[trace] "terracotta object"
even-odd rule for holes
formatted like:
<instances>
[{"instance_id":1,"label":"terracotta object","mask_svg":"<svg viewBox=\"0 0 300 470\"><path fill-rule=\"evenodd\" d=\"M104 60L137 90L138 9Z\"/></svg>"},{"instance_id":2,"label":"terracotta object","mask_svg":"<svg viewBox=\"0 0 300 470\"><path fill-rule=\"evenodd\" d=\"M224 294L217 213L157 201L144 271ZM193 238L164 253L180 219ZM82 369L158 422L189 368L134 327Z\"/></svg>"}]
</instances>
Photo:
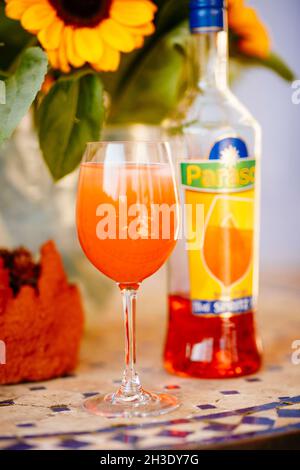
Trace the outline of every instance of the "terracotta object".
<instances>
[{"instance_id":1,"label":"terracotta object","mask_svg":"<svg viewBox=\"0 0 300 470\"><path fill-rule=\"evenodd\" d=\"M79 292L76 286L69 284L64 270L61 258L53 242L49 241L41 247L41 263L34 263L28 251L23 249L13 253L0 252L0 339L5 343L6 353L6 364L0 364L0 384L16 383L23 381L33 381L44 380L63 375L72 371L76 367L83 328L83 311Z\"/></svg>"}]
</instances>

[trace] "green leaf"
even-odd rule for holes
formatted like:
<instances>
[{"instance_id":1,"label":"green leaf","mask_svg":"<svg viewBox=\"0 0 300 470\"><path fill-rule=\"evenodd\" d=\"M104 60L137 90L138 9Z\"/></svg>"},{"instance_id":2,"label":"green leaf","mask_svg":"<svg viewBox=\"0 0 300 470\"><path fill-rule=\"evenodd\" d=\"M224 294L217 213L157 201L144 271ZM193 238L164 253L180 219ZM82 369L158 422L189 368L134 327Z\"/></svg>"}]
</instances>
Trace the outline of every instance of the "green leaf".
<instances>
[{"instance_id":1,"label":"green leaf","mask_svg":"<svg viewBox=\"0 0 300 470\"><path fill-rule=\"evenodd\" d=\"M169 32L180 24L188 19L189 15L189 0L160 0L157 2L159 5L159 11L157 15L157 27L156 34L164 34Z\"/></svg>"},{"instance_id":2,"label":"green leaf","mask_svg":"<svg viewBox=\"0 0 300 470\"><path fill-rule=\"evenodd\" d=\"M6 91L5 82L0 79L0 105L5 105L6 101Z\"/></svg>"},{"instance_id":3,"label":"green leaf","mask_svg":"<svg viewBox=\"0 0 300 470\"><path fill-rule=\"evenodd\" d=\"M42 101L37 112L37 121L40 146L46 163L54 179L58 180L71 172L77 167L80 162L87 142L99 139L101 127L104 117L103 92L103 85L98 75L90 74L57 81Z\"/></svg>"},{"instance_id":4,"label":"green leaf","mask_svg":"<svg viewBox=\"0 0 300 470\"><path fill-rule=\"evenodd\" d=\"M6 71L0 70L0 80L4 80L8 78L9 76L9 75Z\"/></svg>"},{"instance_id":5,"label":"green leaf","mask_svg":"<svg viewBox=\"0 0 300 470\"><path fill-rule=\"evenodd\" d=\"M281 77L287 81L291 82L295 80L296 77L294 73L286 63L280 56L273 52L272 52L268 58L257 62L260 63L260 64L272 70L278 74Z\"/></svg>"},{"instance_id":6,"label":"green leaf","mask_svg":"<svg viewBox=\"0 0 300 470\"><path fill-rule=\"evenodd\" d=\"M44 52L39 48L28 48L21 56L18 65L14 74L5 80L6 96L6 104L0 106L0 146L5 139L9 138L13 131L27 112L35 98L43 82L47 69L47 58Z\"/></svg>"},{"instance_id":7,"label":"green leaf","mask_svg":"<svg viewBox=\"0 0 300 470\"><path fill-rule=\"evenodd\" d=\"M277 55L276 53L272 52L267 59L263 59L247 56L240 54L233 54L233 59L245 68L261 66L269 69L273 71L282 78L289 82L295 81L296 77L293 71L289 67L284 60Z\"/></svg>"},{"instance_id":8,"label":"green leaf","mask_svg":"<svg viewBox=\"0 0 300 470\"><path fill-rule=\"evenodd\" d=\"M136 122L143 122L151 124L155 124L165 117L168 112L174 108L181 94L182 88L186 82L185 78L183 75L185 69L186 59L185 53L187 36L187 29L185 24L176 28L157 42L139 63L136 67L130 78L124 83L121 95L116 100L116 96L113 97L112 106L110 110L109 121L113 123Z\"/></svg>"}]
</instances>

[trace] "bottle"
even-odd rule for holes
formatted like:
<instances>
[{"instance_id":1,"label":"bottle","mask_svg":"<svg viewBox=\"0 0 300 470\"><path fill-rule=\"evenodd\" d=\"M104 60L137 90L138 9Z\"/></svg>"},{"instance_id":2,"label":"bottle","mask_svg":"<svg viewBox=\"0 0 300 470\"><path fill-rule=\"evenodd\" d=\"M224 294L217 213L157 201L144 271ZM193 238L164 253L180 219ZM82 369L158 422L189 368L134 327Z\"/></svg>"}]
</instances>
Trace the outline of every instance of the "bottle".
<instances>
[{"instance_id":1,"label":"bottle","mask_svg":"<svg viewBox=\"0 0 300 470\"><path fill-rule=\"evenodd\" d=\"M169 265L169 319L164 357L165 368L170 372L185 376L208 378L223 378L240 376L256 372L261 365L261 345L256 333L255 317L258 289L258 214L259 166L261 147L261 133L259 125L228 88L228 49L227 12L225 0L190 0L190 10L191 44L194 56L193 79L196 85L167 126L175 139L183 139L184 145L175 147L187 149L179 158L179 184L184 212L185 238L179 240ZM202 208L202 218L195 221L195 207Z\"/></svg>"}]
</instances>

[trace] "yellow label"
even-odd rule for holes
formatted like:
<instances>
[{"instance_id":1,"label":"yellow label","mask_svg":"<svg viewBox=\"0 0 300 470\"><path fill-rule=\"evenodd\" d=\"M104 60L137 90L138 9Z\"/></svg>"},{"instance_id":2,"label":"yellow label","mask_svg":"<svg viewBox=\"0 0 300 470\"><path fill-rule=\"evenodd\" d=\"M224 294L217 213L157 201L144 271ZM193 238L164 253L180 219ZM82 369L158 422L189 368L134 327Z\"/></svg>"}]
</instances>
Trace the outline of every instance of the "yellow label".
<instances>
[{"instance_id":1,"label":"yellow label","mask_svg":"<svg viewBox=\"0 0 300 470\"><path fill-rule=\"evenodd\" d=\"M197 315L214 315L230 313L241 313L249 311L253 308L252 291L253 286L254 212L254 179L245 187L231 187L222 186L222 191L211 188L209 192L202 181L200 186L189 187L187 179L183 179L185 194L185 203L194 208L198 205L202 205L204 213L204 227L198 228L203 230L200 246L187 251L189 263L190 285L193 313ZM193 218L196 211L185 213L193 220L186 220L187 232L189 239L193 238L192 230L194 231L196 222ZM194 163L184 163L184 170L188 176L196 172ZM207 166L203 161L202 175ZM241 173L243 168L238 168Z\"/></svg>"}]
</instances>

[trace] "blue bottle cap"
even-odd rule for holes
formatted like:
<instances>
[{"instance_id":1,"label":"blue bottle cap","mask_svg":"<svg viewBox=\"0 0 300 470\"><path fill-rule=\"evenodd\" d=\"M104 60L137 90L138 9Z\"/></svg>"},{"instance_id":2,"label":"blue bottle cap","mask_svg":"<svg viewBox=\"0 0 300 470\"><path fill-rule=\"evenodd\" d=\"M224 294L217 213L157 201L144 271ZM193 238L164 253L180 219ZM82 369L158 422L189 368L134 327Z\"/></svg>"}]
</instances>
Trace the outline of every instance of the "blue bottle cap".
<instances>
[{"instance_id":1,"label":"blue bottle cap","mask_svg":"<svg viewBox=\"0 0 300 470\"><path fill-rule=\"evenodd\" d=\"M227 1L225 0L190 0L190 8L227 8Z\"/></svg>"},{"instance_id":2,"label":"blue bottle cap","mask_svg":"<svg viewBox=\"0 0 300 470\"><path fill-rule=\"evenodd\" d=\"M227 6L227 0L190 0L190 27L192 32L200 32L219 31L224 29L224 11Z\"/></svg>"}]
</instances>

